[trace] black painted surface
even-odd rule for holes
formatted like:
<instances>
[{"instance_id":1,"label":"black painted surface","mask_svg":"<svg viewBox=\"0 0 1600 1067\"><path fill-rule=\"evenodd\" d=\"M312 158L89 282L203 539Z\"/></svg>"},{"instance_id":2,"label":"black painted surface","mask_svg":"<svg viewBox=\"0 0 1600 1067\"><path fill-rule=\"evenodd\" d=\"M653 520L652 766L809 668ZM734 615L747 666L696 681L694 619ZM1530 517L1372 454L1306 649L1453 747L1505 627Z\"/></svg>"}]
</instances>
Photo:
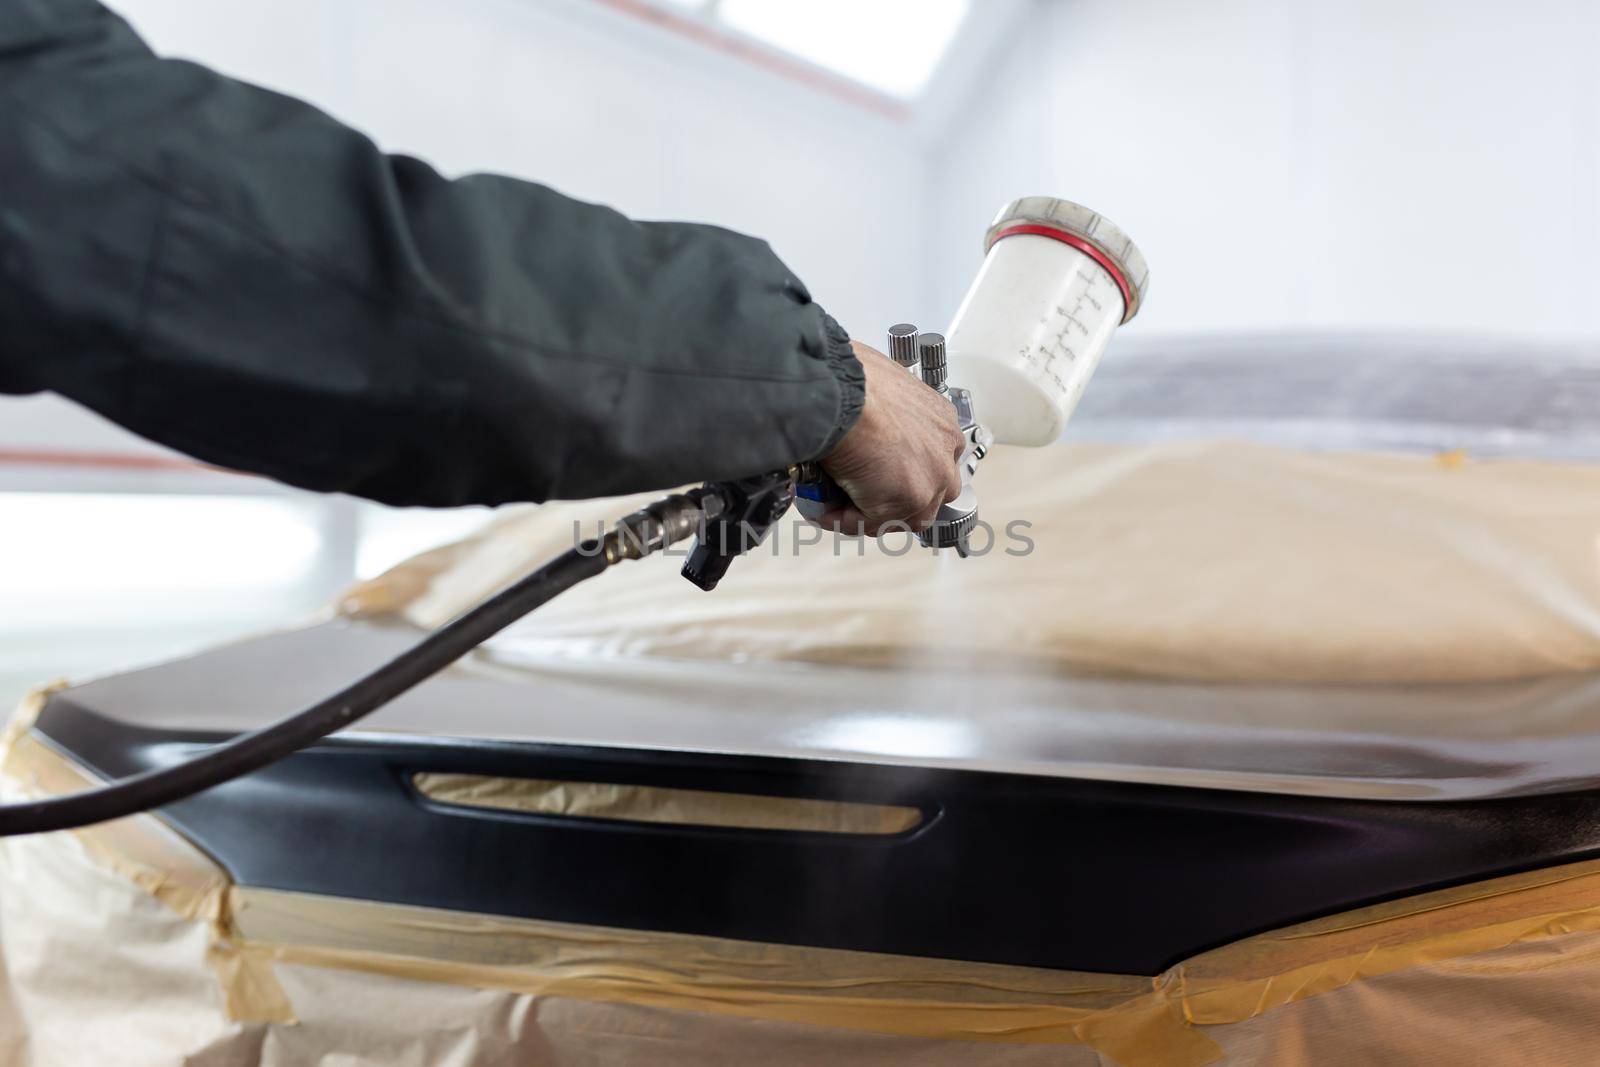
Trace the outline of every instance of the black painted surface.
<instances>
[{"instance_id":1,"label":"black painted surface","mask_svg":"<svg viewBox=\"0 0 1600 1067\"><path fill-rule=\"evenodd\" d=\"M164 810L163 814L245 885L550 920L771 942L1078 970L1152 974L1196 952L1255 933L1384 899L1505 873L1600 856L1600 791L1467 802L1409 803L1329 799L818 761L497 742L366 738L335 738L280 764ZM563 779L917 806L926 814L919 829L890 837L673 827L453 808L422 799L407 783L418 770ZM178 760L222 735L141 729L74 705L69 691L49 701L36 728L72 757L110 778Z\"/></svg>"}]
</instances>

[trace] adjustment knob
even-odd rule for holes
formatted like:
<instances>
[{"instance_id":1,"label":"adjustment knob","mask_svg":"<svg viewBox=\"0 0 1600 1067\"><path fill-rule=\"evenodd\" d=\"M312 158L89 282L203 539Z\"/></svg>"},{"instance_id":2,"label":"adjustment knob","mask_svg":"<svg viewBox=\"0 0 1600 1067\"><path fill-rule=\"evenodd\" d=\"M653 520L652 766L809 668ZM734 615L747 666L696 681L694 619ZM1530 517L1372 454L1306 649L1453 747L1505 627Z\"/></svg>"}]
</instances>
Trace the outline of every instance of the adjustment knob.
<instances>
[{"instance_id":1,"label":"adjustment knob","mask_svg":"<svg viewBox=\"0 0 1600 1067\"><path fill-rule=\"evenodd\" d=\"M941 393L946 393L947 370L945 337L941 333L921 333L918 342L922 380L930 387Z\"/></svg>"},{"instance_id":2,"label":"adjustment knob","mask_svg":"<svg viewBox=\"0 0 1600 1067\"><path fill-rule=\"evenodd\" d=\"M901 323L890 327L888 334L888 354L897 364L909 369L915 368L919 365L918 346L918 330L913 324Z\"/></svg>"},{"instance_id":3,"label":"adjustment knob","mask_svg":"<svg viewBox=\"0 0 1600 1067\"><path fill-rule=\"evenodd\" d=\"M967 542L971 532L977 521L977 511L972 511L956 517L936 522L917 534L919 540L924 546L937 549L956 548L964 555Z\"/></svg>"}]
</instances>

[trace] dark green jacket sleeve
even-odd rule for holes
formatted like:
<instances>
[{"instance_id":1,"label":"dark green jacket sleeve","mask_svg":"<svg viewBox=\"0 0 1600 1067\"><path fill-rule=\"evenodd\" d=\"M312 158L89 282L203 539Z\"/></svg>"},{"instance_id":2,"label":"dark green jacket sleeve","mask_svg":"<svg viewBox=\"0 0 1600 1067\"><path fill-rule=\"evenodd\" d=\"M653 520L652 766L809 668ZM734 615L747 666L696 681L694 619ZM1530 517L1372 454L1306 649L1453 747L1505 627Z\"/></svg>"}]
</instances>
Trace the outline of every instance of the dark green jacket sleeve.
<instances>
[{"instance_id":1,"label":"dark green jacket sleeve","mask_svg":"<svg viewBox=\"0 0 1600 1067\"><path fill-rule=\"evenodd\" d=\"M638 222L526 182L486 175L447 181L420 161L380 153L368 139L301 102L151 54L126 24L92 0L0 0L0 392L60 392L141 434L206 460L318 490L343 491L397 504L453 505L609 494L754 473L825 453L853 422L865 397L861 372L844 335L764 242L709 226Z\"/></svg>"}]
</instances>

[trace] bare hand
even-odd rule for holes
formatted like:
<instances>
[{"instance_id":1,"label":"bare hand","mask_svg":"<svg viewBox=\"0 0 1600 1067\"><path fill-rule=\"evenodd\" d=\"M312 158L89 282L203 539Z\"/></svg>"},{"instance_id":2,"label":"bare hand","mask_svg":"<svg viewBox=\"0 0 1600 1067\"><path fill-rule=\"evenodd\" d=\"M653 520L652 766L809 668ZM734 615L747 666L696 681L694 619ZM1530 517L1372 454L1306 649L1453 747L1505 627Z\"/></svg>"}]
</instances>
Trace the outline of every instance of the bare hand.
<instances>
[{"instance_id":1,"label":"bare hand","mask_svg":"<svg viewBox=\"0 0 1600 1067\"><path fill-rule=\"evenodd\" d=\"M853 506L825 513L818 524L845 533L875 535L886 525L902 523L917 531L927 526L943 503L959 494L962 487L958 464L967 443L950 402L879 351L855 341L852 346L865 371L866 398L859 420L821 464L851 499Z\"/></svg>"}]
</instances>

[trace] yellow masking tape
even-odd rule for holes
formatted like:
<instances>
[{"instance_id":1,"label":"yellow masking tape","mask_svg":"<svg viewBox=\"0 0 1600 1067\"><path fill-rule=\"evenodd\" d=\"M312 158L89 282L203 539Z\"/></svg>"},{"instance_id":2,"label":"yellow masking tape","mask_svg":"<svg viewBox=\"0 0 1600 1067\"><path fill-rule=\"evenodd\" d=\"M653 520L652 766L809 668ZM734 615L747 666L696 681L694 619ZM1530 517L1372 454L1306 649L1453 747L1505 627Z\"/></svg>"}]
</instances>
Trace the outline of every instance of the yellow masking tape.
<instances>
[{"instance_id":1,"label":"yellow masking tape","mask_svg":"<svg viewBox=\"0 0 1600 1067\"><path fill-rule=\"evenodd\" d=\"M688 935L618 930L245 888L236 889L231 900L238 927L249 943L288 963L349 969L399 978L492 988L533 995L569 997L948 1040L1037 1044L1141 1044L1184 1053L1177 1063L1204 1063L1215 1048L1167 1006L1148 1002L1149 979L762 944Z\"/></svg>"},{"instance_id":2,"label":"yellow masking tape","mask_svg":"<svg viewBox=\"0 0 1600 1067\"><path fill-rule=\"evenodd\" d=\"M1125 1064L1205 1064L1220 1054L1202 1028L1238 1022L1364 978L1571 931L1600 929L1600 863L1591 862L1422 895L1254 937L1194 958L1155 978L1077 973L748 943L670 934L613 930L248 889L234 890L236 922L249 940L283 961L537 994L649 1005L948 1040L1087 1045Z\"/></svg>"}]
</instances>

